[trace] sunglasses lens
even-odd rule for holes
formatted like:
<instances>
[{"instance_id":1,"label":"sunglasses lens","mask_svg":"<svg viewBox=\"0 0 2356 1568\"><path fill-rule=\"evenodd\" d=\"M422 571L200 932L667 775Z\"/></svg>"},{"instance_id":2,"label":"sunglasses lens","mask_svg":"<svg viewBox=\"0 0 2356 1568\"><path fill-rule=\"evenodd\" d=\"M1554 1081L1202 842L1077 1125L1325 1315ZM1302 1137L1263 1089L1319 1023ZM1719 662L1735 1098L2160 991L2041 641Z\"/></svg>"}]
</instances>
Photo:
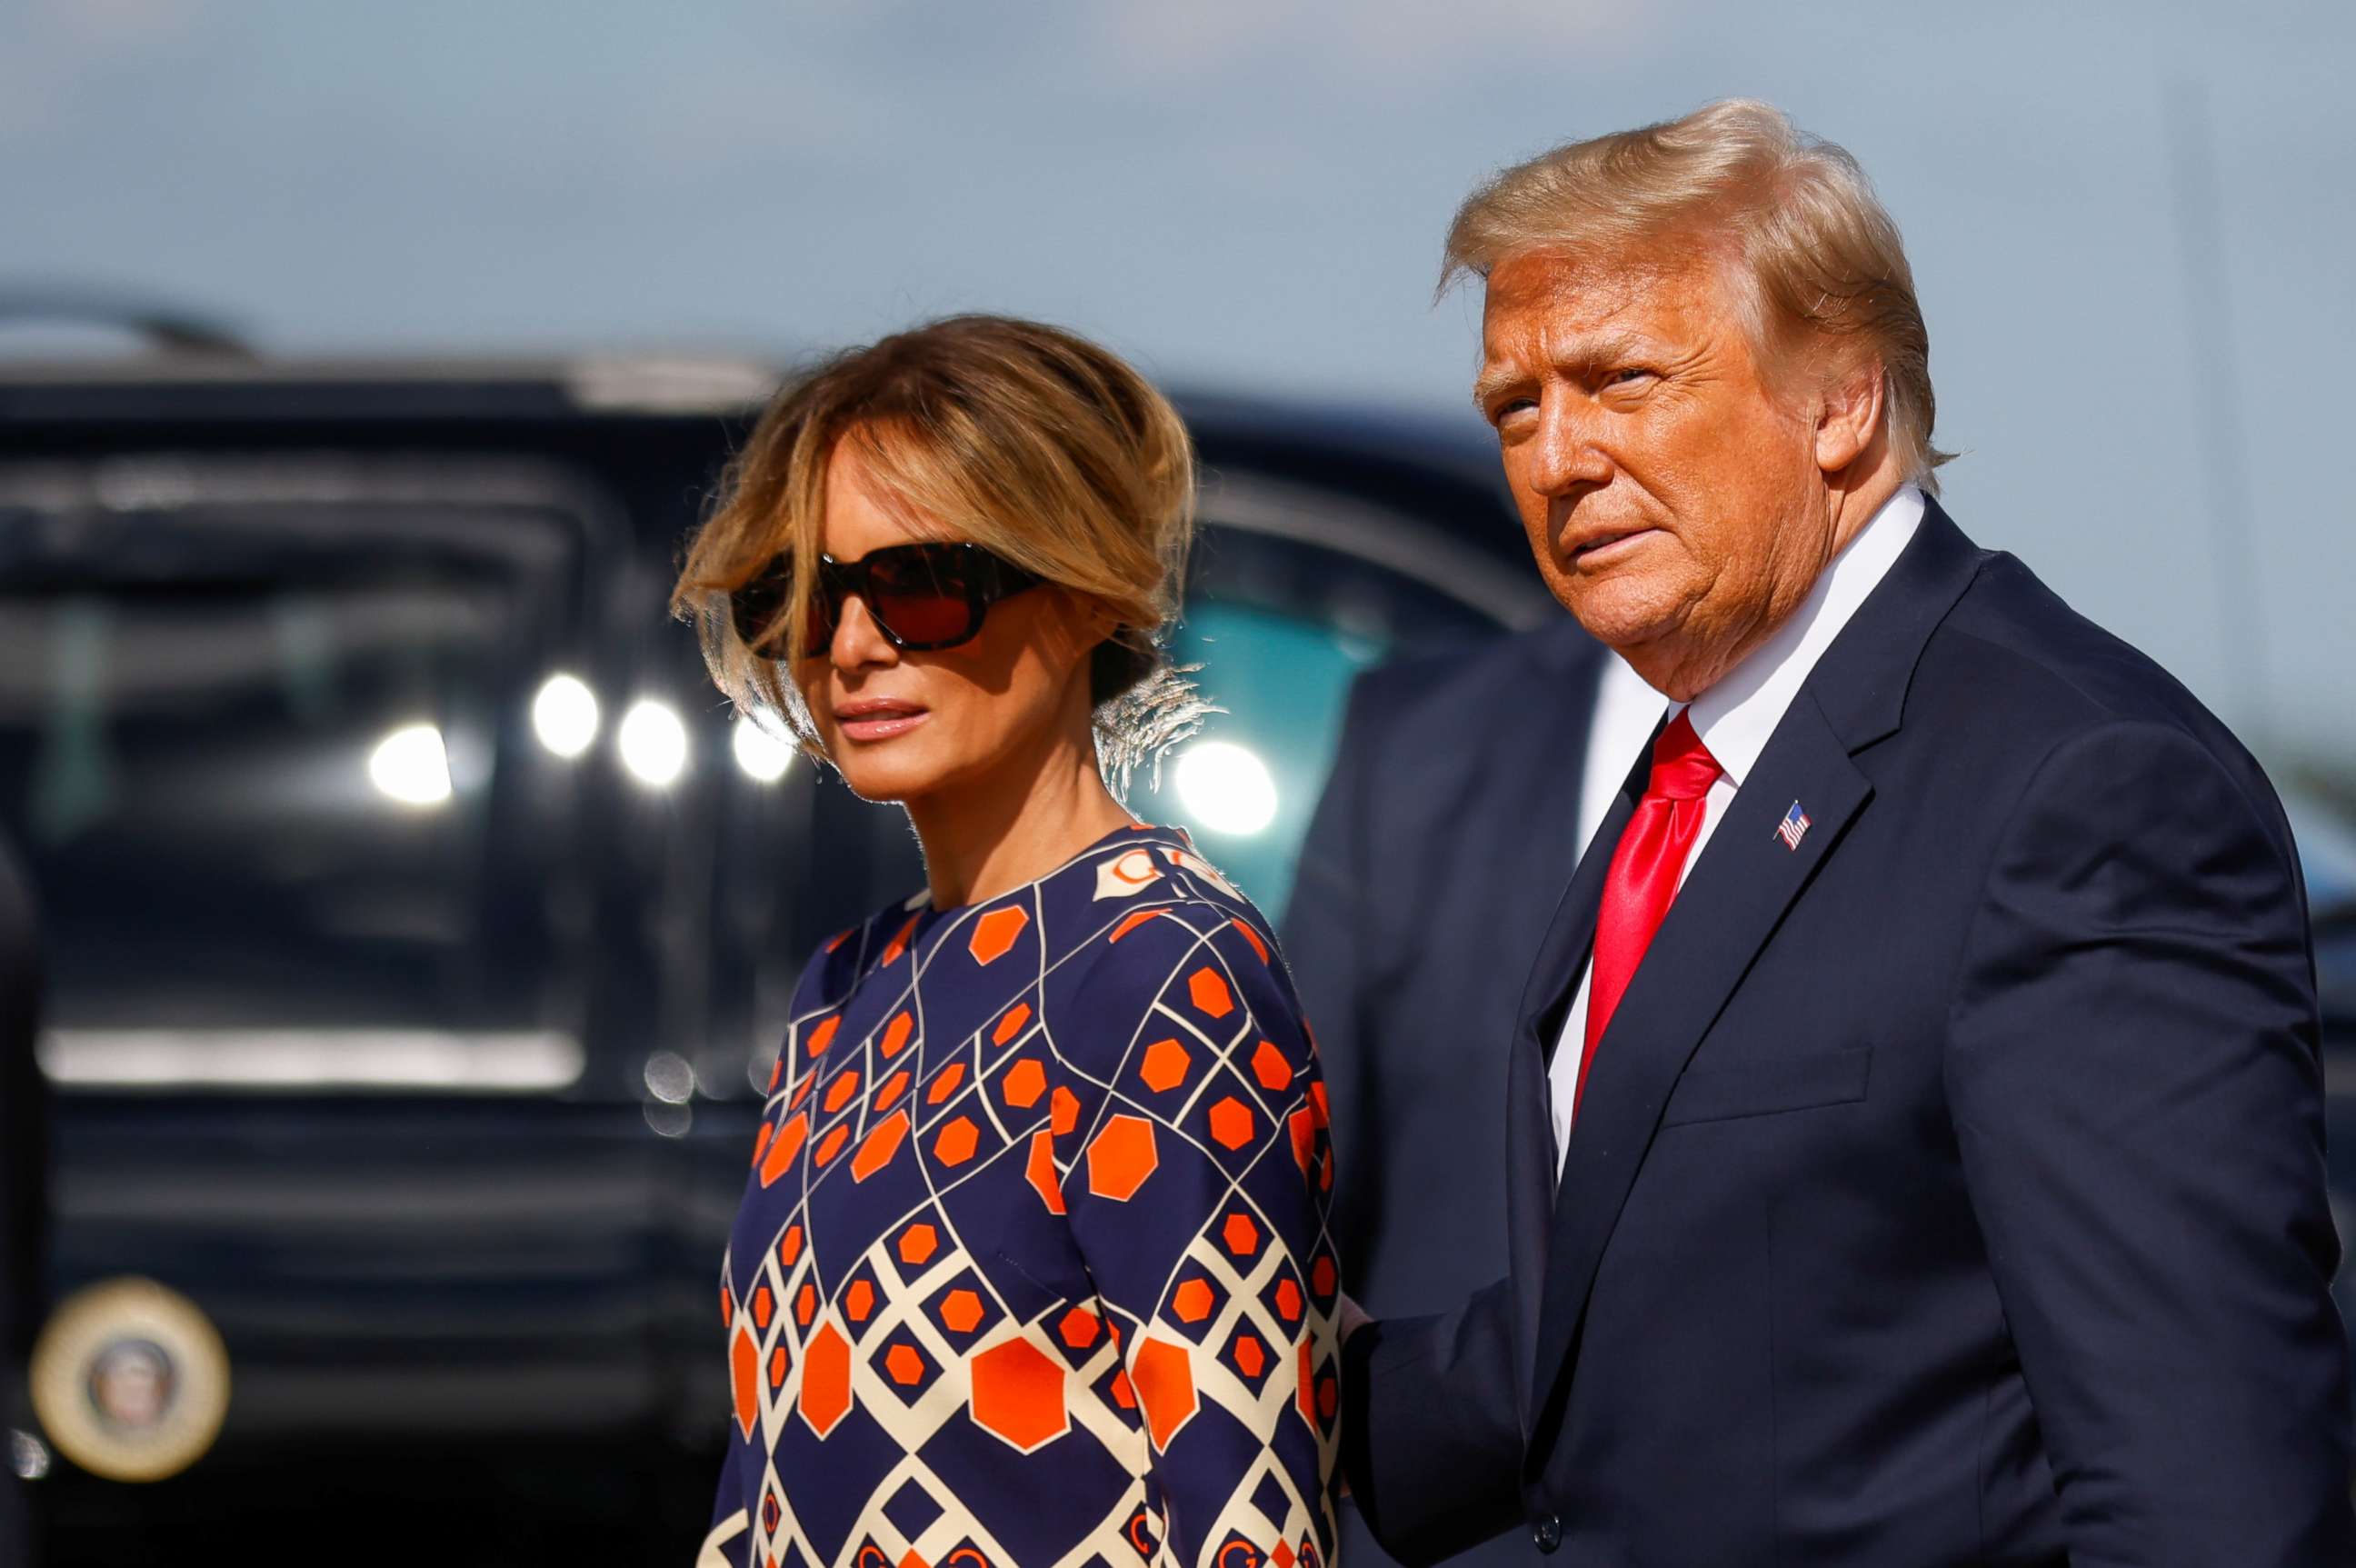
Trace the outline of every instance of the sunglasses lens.
<instances>
[{"instance_id":1,"label":"sunglasses lens","mask_svg":"<svg viewBox=\"0 0 2356 1568\"><path fill-rule=\"evenodd\" d=\"M913 645L949 645L970 638L975 628L961 563L956 556L920 548L906 554L879 552L871 561L869 576L870 604L876 618L902 642Z\"/></svg>"},{"instance_id":2,"label":"sunglasses lens","mask_svg":"<svg viewBox=\"0 0 2356 1568\"><path fill-rule=\"evenodd\" d=\"M729 595L733 625L737 637L749 647L756 646L757 640L769 628L784 608L790 578L782 566L771 568Z\"/></svg>"}]
</instances>

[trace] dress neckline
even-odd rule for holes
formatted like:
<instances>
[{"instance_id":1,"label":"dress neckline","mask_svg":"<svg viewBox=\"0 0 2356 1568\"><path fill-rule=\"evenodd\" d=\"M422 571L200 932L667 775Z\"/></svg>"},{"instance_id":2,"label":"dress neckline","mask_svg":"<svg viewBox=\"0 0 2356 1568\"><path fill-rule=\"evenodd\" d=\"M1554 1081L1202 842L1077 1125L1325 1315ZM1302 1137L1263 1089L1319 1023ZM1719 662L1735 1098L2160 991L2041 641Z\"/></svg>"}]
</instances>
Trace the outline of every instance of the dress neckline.
<instances>
[{"instance_id":1,"label":"dress neckline","mask_svg":"<svg viewBox=\"0 0 2356 1568\"><path fill-rule=\"evenodd\" d=\"M902 908L919 917L920 930L940 920L1001 902L1048 883L1108 847L1125 840L1168 843L1192 853L1192 841L1182 828L1134 821L1115 829L1076 851L1041 875L989 897L943 908L934 905L928 890L922 890L903 902Z\"/></svg>"}]
</instances>

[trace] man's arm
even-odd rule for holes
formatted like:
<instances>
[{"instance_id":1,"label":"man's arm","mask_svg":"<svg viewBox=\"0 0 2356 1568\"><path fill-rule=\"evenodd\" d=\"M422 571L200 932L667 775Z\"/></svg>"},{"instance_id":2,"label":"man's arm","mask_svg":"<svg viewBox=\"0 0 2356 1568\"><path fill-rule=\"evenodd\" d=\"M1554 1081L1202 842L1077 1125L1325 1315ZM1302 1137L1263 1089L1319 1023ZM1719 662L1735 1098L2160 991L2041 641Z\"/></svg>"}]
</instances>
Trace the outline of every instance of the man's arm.
<instances>
[{"instance_id":1,"label":"man's arm","mask_svg":"<svg viewBox=\"0 0 2356 1568\"><path fill-rule=\"evenodd\" d=\"M1462 1308L1447 1315L1366 1323L1350 1334L1344 1351L1343 1459L1353 1498L1376 1539L1388 1554L1409 1568L1423 1568L1514 1528L1523 1517L1519 1483L1524 1449L1516 1412L1510 1294L1503 1280L1476 1294Z\"/></svg>"},{"instance_id":2,"label":"man's arm","mask_svg":"<svg viewBox=\"0 0 2356 1568\"><path fill-rule=\"evenodd\" d=\"M2169 1564L2306 1565L2352 1561L2346 1346L2328 1289L2338 1259L2323 1168L2319 1029L2302 894L2271 797L2253 798L2218 759L2188 736L2157 724L2115 723L2068 739L2040 766L1997 851L1953 996L1947 1079L1965 1176L2059 1490L2072 1561L2079 1568L2162 1568Z\"/></svg>"},{"instance_id":3,"label":"man's arm","mask_svg":"<svg viewBox=\"0 0 2356 1568\"><path fill-rule=\"evenodd\" d=\"M1330 1130L1336 1162L1332 1222L1345 1278L1363 1281L1380 1227L1376 1163L1387 1156L1379 1122L1379 1069L1366 1006L1370 966L1367 877L1373 868L1363 819L1366 784L1383 747L1380 703L1374 698L1380 671L1361 674L1352 685L1333 767L1306 835L1280 936L1287 963L1316 1039L1331 1103Z\"/></svg>"}]
</instances>

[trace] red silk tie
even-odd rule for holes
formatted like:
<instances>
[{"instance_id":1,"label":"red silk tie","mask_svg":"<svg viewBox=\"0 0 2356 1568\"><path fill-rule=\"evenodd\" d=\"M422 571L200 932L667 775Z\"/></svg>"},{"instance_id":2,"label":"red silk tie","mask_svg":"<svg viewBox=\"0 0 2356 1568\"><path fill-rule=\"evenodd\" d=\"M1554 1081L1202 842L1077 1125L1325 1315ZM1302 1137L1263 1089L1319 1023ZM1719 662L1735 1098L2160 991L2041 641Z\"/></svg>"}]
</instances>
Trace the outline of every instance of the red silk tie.
<instances>
[{"instance_id":1,"label":"red silk tie","mask_svg":"<svg viewBox=\"0 0 2356 1568\"><path fill-rule=\"evenodd\" d=\"M1682 871L1706 820L1706 795L1722 770L1703 745L1686 711L1681 711L1655 740L1647 787L1616 845L1601 896L1593 948L1589 1002L1577 1082L1578 1104L1583 1104L1584 1087L1595 1049L1676 896Z\"/></svg>"}]
</instances>

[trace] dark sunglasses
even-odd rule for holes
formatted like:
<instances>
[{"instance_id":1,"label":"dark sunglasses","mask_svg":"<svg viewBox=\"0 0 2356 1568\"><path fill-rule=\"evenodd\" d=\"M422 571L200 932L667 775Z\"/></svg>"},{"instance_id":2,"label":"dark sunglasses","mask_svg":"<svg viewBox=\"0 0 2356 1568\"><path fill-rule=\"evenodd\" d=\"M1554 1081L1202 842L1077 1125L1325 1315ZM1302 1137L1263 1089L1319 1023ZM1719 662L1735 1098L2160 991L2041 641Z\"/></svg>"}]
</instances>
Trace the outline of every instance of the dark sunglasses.
<instances>
[{"instance_id":1,"label":"dark sunglasses","mask_svg":"<svg viewBox=\"0 0 2356 1568\"><path fill-rule=\"evenodd\" d=\"M858 596L884 637L895 648L908 651L937 650L962 645L979 635L990 607L1044 580L973 543L934 542L884 547L849 563L821 555L803 657L823 654L830 645L846 598ZM730 595L732 617L737 636L751 648L782 612L791 583L790 557L780 553L765 572Z\"/></svg>"}]
</instances>

